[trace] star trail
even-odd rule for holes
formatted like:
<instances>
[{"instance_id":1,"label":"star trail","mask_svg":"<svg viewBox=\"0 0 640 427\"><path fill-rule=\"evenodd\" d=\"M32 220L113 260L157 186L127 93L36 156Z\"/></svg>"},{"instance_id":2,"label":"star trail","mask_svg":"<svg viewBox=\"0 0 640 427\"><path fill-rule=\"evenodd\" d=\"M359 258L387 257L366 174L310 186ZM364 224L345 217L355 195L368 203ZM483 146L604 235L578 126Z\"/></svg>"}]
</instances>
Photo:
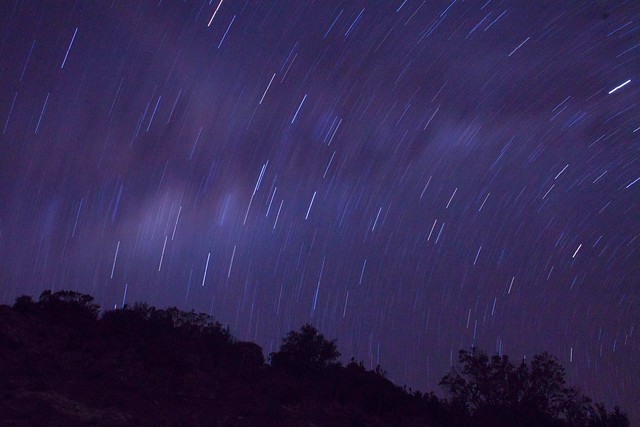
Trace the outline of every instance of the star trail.
<instances>
[{"instance_id":1,"label":"star trail","mask_svg":"<svg viewBox=\"0 0 640 427\"><path fill-rule=\"evenodd\" d=\"M268 353L276 349L286 332L310 321L328 337L336 338L344 358L362 360L369 369L381 364L394 382L425 391L434 390L459 350L474 345L518 359L546 350L558 356L570 381L598 401L621 405L637 423L640 391L640 249L640 4L635 1L363 1L259 0L48 2L10 0L0 2L0 281L3 304L11 304L17 296L64 288L90 294L108 310L138 301L210 313L240 339L256 341Z\"/></svg>"}]
</instances>

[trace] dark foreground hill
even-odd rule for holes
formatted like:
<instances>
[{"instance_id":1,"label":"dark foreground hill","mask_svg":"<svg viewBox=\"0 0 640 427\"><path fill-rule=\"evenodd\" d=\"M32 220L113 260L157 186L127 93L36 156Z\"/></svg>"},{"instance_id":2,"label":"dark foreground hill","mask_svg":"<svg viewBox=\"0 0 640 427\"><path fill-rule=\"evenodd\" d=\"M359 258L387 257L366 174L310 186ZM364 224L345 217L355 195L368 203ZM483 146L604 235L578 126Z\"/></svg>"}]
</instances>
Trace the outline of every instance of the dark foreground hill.
<instances>
[{"instance_id":1,"label":"dark foreground hill","mask_svg":"<svg viewBox=\"0 0 640 427\"><path fill-rule=\"evenodd\" d=\"M54 293L44 292L37 303L29 297L19 297L13 307L0 306L0 425L191 425L222 426L508 426L626 426L629 420L617 408L610 412L564 385L564 371L554 358L546 354L536 356L530 365L513 366L505 356L490 358L478 350L460 352L461 366L447 374L441 381L449 400L440 400L434 394L410 393L387 380L381 368L371 371L354 361L343 367L337 360L339 356L335 341L326 340L311 324L289 333L278 351L270 355L270 364L266 364L261 348L254 343L237 341L225 327L203 314L172 309L160 310L143 304L100 314L91 296L66 291Z\"/></svg>"}]
</instances>

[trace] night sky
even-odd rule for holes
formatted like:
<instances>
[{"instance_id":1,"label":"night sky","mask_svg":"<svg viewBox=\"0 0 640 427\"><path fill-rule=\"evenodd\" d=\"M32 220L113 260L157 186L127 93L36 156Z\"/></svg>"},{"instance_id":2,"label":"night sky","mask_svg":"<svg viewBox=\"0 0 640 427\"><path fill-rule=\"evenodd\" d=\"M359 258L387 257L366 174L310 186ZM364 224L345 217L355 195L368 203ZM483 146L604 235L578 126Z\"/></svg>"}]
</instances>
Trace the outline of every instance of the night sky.
<instances>
[{"instance_id":1,"label":"night sky","mask_svg":"<svg viewBox=\"0 0 640 427\"><path fill-rule=\"evenodd\" d=\"M18 295L65 289L91 294L107 310L139 301L206 312L230 327L237 339L257 341L267 353L276 349L286 332L310 321L329 338L335 338L346 362L353 356L370 368L380 364L394 382L425 391L434 390L460 349L474 345L518 359L546 350L558 356L570 381L596 400L621 405L637 421L640 390L640 97L640 7L639 1L421 0L366 1L230 0L222 1L126 0L42 2L5 0L0 5L0 301L10 305Z\"/></svg>"}]
</instances>

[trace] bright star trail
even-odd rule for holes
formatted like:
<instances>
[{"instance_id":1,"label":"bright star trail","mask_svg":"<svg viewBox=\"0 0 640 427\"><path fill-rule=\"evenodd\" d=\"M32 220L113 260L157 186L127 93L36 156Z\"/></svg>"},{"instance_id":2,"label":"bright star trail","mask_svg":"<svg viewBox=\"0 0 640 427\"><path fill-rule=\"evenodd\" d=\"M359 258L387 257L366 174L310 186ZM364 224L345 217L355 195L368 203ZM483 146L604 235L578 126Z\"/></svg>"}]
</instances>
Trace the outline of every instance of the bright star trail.
<instances>
[{"instance_id":1,"label":"bright star trail","mask_svg":"<svg viewBox=\"0 0 640 427\"><path fill-rule=\"evenodd\" d=\"M256 341L269 354L287 332L309 321L337 342L346 362L352 357L373 368L379 363L397 384L440 392L437 385L458 350L473 345L508 355L514 360L546 350L558 356L570 381L596 400L619 405L638 423L637 398L640 394L640 136L640 4L636 1L425 1L274 1L270 0L71 2L44 3L31 0L0 1L0 289L3 303L11 304L17 296L65 288L93 295L104 309L138 301L210 313L240 339Z\"/></svg>"}]
</instances>

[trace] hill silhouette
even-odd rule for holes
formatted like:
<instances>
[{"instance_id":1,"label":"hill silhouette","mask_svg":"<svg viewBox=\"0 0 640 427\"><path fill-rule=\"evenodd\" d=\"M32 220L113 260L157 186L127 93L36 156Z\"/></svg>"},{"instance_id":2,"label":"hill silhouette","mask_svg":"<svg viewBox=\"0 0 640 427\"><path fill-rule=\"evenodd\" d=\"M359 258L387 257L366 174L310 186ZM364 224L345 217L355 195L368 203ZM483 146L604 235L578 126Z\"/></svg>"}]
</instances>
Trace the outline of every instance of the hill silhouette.
<instances>
[{"instance_id":1,"label":"hill silhouette","mask_svg":"<svg viewBox=\"0 0 640 427\"><path fill-rule=\"evenodd\" d=\"M235 340L229 329L205 314L181 311L176 308L159 309L143 304L101 313L91 296L70 291L45 292L36 301L27 296L19 297L12 307L0 305L0 425L139 425L308 426L629 426L628 417L617 408L610 412L565 384L563 368L552 355L544 353L515 367L506 356L489 356L477 349L460 351L459 364L443 377L441 384L447 396L441 400L433 393L410 392L388 380L383 369L368 370L354 359L344 367L340 362L336 341L327 339L312 325L307 324L284 337L280 349L270 355L268 364L258 344Z\"/></svg>"}]
</instances>

